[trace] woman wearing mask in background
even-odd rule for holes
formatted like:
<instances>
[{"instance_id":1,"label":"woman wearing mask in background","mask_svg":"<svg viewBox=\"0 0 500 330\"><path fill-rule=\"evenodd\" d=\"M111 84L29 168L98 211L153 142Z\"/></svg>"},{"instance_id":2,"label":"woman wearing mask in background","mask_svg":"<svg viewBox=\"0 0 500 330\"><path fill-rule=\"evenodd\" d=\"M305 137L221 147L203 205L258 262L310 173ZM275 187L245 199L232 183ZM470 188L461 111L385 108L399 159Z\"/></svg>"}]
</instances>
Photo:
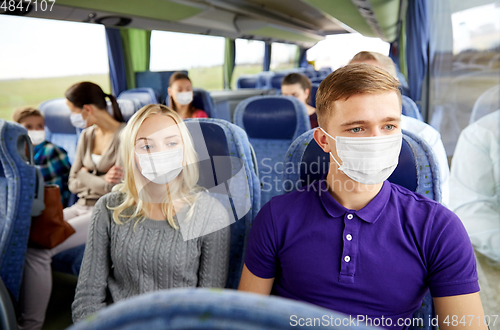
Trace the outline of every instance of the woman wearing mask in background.
<instances>
[{"instance_id":1,"label":"woman wearing mask in background","mask_svg":"<svg viewBox=\"0 0 500 330\"><path fill-rule=\"evenodd\" d=\"M119 164L118 152L119 134L125 124L116 100L114 96L105 94L99 86L90 82L81 82L70 87L65 94L66 102L72 113L70 120L75 127L85 129L79 138L74 162L71 167L68 186L70 191L78 195L79 199L74 205L63 210L64 218L74 229L75 233L68 238L62 243L51 249L28 248L26 256L21 298L20 296L21 313L19 324L19 329L40 329L43 324L52 288L51 265L53 256L68 249L84 244L86 240L92 209L99 198L110 191L113 186L121 181L122 175L122 168ZM113 110L113 115L108 114L106 98L110 99Z\"/></svg>"},{"instance_id":2,"label":"woman wearing mask in background","mask_svg":"<svg viewBox=\"0 0 500 330\"><path fill-rule=\"evenodd\" d=\"M181 72L176 72L172 74L169 80L168 95L169 93L169 103L170 107L178 113L183 119L192 118L208 118L207 113L203 110L195 108L192 103L193 99L193 90L191 81L187 75Z\"/></svg>"},{"instance_id":3,"label":"woman wearing mask in background","mask_svg":"<svg viewBox=\"0 0 500 330\"><path fill-rule=\"evenodd\" d=\"M229 254L229 216L222 204L208 194L206 190L197 185L199 175L198 160L190 133L178 114L164 105L151 104L144 107L131 118L122 134L120 153L125 169L124 182L116 186L113 191L100 199L93 210L88 239L72 308L74 322L84 319L111 303L151 291L182 287L224 287L227 275Z\"/></svg>"},{"instance_id":4,"label":"woman wearing mask in background","mask_svg":"<svg viewBox=\"0 0 500 330\"><path fill-rule=\"evenodd\" d=\"M312 85L308 77L297 73L291 73L286 76L282 81L281 90L282 95L288 96L292 96L296 98L306 106L310 120L311 128L315 128L318 127L318 123L317 116L315 108L308 104L310 102Z\"/></svg>"}]
</instances>

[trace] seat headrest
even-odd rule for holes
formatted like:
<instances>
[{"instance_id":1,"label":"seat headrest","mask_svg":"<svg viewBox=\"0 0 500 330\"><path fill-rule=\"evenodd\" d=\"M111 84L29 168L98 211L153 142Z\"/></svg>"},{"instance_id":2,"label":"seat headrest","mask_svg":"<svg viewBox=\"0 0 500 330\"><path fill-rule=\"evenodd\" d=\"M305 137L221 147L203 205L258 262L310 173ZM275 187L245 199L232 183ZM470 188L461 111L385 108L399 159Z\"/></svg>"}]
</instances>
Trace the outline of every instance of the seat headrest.
<instances>
[{"instance_id":1,"label":"seat headrest","mask_svg":"<svg viewBox=\"0 0 500 330\"><path fill-rule=\"evenodd\" d=\"M237 81L237 87L240 88L257 88L259 84L258 77L256 76L244 75L246 76L240 76Z\"/></svg>"},{"instance_id":2,"label":"seat headrest","mask_svg":"<svg viewBox=\"0 0 500 330\"><path fill-rule=\"evenodd\" d=\"M205 150L209 153L210 159L200 159L199 164L199 170L200 176L198 185L209 189L222 183L229 180L233 176L231 162L229 158L230 154L228 143L225 132L219 125L207 122L191 121L186 121L185 123L193 138L194 148L198 155L203 155ZM199 137L197 130L200 126L203 137ZM217 167L214 172L214 165Z\"/></svg>"},{"instance_id":3,"label":"seat headrest","mask_svg":"<svg viewBox=\"0 0 500 330\"><path fill-rule=\"evenodd\" d=\"M193 101L192 103L195 108L198 109L204 110L207 114L209 118L210 118L214 117L212 112L213 110L213 102L211 97L209 93L206 91L200 88L193 88Z\"/></svg>"},{"instance_id":4,"label":"seat headrest","mask_svg":"<svg viewBox=\"0 0 500 330\"><path fill-rule=\"evenodd\" d=\"M70 117L71 111L66 104L66 98L60 98L43 102L39 107L40 112L44 115L45 119L45 126L50 129L51 133L70 134L76 134L75 127L71 123Z\"/></svg>"},{"instance_id":5,"label":"seat headrest","mask_svg":"<svg viewBox=\"0 0 500 330\"><path fill-rule=\"evenodd\" d=\"M274 95L272 96L258 96L252 97L241 102L236 109L234 122L238 125L243 127L247 134L250 138L269 139L278 139L287 140L294 139L303 132L311 127L307 115L307 111L304 104L292 97Z\"/></svg>"}]
</instances>

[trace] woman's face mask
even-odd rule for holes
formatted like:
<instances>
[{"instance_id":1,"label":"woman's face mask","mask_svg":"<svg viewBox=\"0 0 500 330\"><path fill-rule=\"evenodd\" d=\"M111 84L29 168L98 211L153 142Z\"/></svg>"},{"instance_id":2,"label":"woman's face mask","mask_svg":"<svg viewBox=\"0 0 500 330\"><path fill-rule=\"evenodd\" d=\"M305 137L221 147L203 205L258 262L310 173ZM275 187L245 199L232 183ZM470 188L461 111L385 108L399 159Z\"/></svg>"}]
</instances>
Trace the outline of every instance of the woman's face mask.
<instances>
[{"instance_id":1,"label":"woman's face mask","mask_svg":"<svg viewBox=\"0 0 500 330\"><path fill-rule=\"evenodd\" d=\"M178 148L180 149L169 150L153 153L137 154L140 166L142 175L149 180L157 184L166 184L172 181L179 175L183 168L182 164L183 162L183 148Z\"/></svg>"},{"instance_id":2,"label":"woman's face mask","mask_svg":"<svg viewBox=\"0 0 500 330\"><path fill-rule=\"evenodd\" d=\"M183 169L184 153L183 144L179 128L171 117L158 114L147 118L142 124L138 132L135 144L135 150L137 165L142 175L148 180L157 184L165 184L169 183L177 177Z\"/></svg>"},{"instance_id":3,"label":"woman's face mask","mask_svg":"<svg viewBox=\"0 0 500 330\"><path fill-rule=\"evenodd\" d=\"M371 137L346 137L338 136L335 138L328 134L321 126L320 128L325 134L336 142L336 148L337 154L342 162L341 166L330 151L330 155L335 162L339 167L338 169L343 172L350 178L355 181L364 184L371 185L380 183L386 180L393 172L397 166L401 149L402 139L402 133L391 135Z\"/></svg>"}]
</instances>

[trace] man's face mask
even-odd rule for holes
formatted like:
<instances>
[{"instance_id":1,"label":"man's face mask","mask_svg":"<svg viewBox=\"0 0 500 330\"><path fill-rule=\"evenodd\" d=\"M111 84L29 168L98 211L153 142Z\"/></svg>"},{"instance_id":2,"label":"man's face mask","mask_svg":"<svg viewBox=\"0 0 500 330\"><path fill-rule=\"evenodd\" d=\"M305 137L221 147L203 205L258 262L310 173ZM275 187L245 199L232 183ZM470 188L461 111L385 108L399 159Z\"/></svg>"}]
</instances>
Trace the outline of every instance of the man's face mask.
<instances>
[{"instance_id":1,"label":"man's face mask","mask_svg":"<svg viewBox=\"0 0 500 330\"><path fill-rule=\"evenodd\" d=\"M336 148L337 154L342 162L341 166L330 151L330 155L339 167L338 169L343 172L350 178L355 181L364 184L371 185L380 183L386 180L393 172L397 166L402 142L402 133L387 136L367 137L346 137L338 136L335 138L328 134L321 126L320 128L327 136L336 141Z\"/></svg>"},{"instance_id":2,"label":"man's face mask","mask_svg":"<svg viewBox=\"0 0 500 330\"><path fill-rule=\"evenodd\" d=\"M166 184L172 181L179 175L183 168L182 164L183 160L183 148L179 148L177 149L164 151L153 153L137 154L141 168L142 175L151 181L157 184Z\"/></svg>"}]
</instances>

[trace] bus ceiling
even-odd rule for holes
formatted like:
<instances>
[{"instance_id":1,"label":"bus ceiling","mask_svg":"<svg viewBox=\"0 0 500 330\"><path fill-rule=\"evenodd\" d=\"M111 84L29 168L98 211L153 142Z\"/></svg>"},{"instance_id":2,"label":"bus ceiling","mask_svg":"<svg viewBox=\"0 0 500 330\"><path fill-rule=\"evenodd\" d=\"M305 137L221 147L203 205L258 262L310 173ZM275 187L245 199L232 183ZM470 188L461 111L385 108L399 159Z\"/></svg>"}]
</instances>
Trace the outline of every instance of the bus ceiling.
<instances>
[{"instance_id":1,"label":"bus ceiling","mask_svg":"<svg viewBox=\"0 0 500 330\"><path fill-rule=\"evenodd\" d=\"M370 37L377 37L389 42L394 41L399 33L400 22L405 15L407 0L338 0L334 1L314 0L139 0L57 0L49 11L31 10L16 14L32 17L104 24L111 27L119 27L169 31L220 36L233 39L238 38L261 40L268 42L280 42L296 44L305 48L310 48L327 35L353 32L357 32Z\"/></svg>"}]
</instances>

